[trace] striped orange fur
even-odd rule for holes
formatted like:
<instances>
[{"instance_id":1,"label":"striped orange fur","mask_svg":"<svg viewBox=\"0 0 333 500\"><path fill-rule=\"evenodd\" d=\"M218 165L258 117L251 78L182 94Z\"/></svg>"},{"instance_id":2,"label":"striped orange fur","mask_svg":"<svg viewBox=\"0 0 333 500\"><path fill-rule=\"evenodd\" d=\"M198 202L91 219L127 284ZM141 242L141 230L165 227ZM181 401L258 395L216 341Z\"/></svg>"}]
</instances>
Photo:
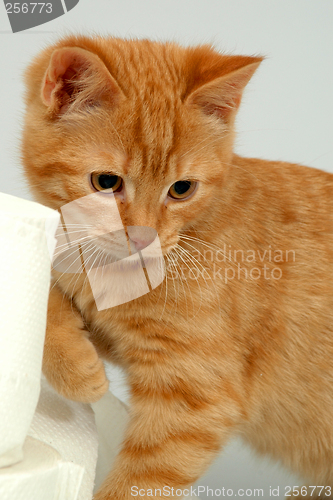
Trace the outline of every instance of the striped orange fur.
<instances>
[{"instance_id":1,"label":"striped orange fur","mask_svg":"<svg viewBox=\"0 0 333 500\"><path fill-rule=\"evenodd\" d=\"M26 114L22 150L25 173L36 199L55 209L93 192L89 179L92 172L105 172L123 178L122 194L115 194L124 226L150 226L158 232L168 272L162 284L144 296L110 309L98 311L85 275L54 272L56 285L51 288L43 367L45 375L60 393L77 401L95 401L103 395L108 386L100 356L124 367L131 390L131 418L117 462L94 499L99 500L130 500L132 485L142 489L185 488L197 480L231 436L240 435L258 451L269 455L304 477L304 483L333 486L333 175L304 166L238 157L233 151L235 118L244 88L261 61L260 57L222 55L209 46L184 48L176 44L100 37L69 36L44 50L30 65L26 74ZM180 202L167 194L172 184L186 179L198 183L194 194Z\"/></svg>"}]
</instances>

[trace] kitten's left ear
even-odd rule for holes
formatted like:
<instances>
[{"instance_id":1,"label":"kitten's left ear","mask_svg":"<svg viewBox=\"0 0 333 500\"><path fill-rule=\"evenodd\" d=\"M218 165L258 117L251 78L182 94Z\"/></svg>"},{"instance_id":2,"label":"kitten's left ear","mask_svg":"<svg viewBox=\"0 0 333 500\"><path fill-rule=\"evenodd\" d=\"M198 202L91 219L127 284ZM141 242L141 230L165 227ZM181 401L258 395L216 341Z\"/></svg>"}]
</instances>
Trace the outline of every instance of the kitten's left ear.
<instances>
[{"instance_id":1,"label":"kitten's left ear","mask_svg":"<svg viewBox=\"0 0 333 500\"><path fill-rule=\"evenodd\" d=\"M199 106L206 115L214 115L222 119L227 122L234 116L240 104L243 91L245 87L262 61L262 58L251 58L245 57L243 66L220 77L217 76L207 83L204 84L188 95L186 102L190 105L194 105Z\"/></svg>"}]
</instances>

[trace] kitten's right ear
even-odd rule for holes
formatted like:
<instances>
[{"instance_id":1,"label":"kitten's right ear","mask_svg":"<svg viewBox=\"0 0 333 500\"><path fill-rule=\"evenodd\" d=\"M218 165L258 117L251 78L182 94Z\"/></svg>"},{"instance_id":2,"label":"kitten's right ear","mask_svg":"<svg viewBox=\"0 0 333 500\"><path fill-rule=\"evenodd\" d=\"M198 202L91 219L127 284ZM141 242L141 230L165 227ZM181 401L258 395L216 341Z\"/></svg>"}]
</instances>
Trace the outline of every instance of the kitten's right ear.
<instances>
[{"instance_id":1,"label":"kitten's right ear","mask_svg":"<svg viewBox=\"0 0 333 500\"><path fill-rule=\"evenodd\" d=\"M95 54L87 50L76 47L65 47L56 50L52 53L49 64L43 79L41 94L42 101L48 108L50 115L61 115L68 111L88 106L93 106L105 100L117 105L125 96L101 59Z\"/></svg>"}]
</instances>

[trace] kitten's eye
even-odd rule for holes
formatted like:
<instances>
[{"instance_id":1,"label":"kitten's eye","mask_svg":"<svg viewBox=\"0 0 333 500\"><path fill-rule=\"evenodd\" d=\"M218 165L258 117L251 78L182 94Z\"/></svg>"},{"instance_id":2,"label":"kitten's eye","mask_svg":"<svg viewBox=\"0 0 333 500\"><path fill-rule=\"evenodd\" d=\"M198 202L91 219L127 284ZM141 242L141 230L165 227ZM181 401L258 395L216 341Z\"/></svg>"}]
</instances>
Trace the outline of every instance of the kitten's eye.
<instances>
[{"instance_id":1,"label":"kitten's eye","mask_svg":"<svg viewBox=\"0 0 333 500\"><path fill-rule=\"evenodd\" d=\"M109 174L105 173L93 173L91 176L91 181L94 188L99 191L112 190L113 192L120 191L122 187L122 178L116 175Z\"/></svg>"},{"instance_id":2,"label":"kitten's eye","mask_svg":"<svg viewBox=\"0 0 333 500\"><path fill-rule=\"evenodd\" d=\"M188 198L194 192L197 185L197 182L193 181L189 181L185 180L187 181L178 181L173 184L170 188L168 194L171 198L181 200Z\"/></svg>"}]
</instances>

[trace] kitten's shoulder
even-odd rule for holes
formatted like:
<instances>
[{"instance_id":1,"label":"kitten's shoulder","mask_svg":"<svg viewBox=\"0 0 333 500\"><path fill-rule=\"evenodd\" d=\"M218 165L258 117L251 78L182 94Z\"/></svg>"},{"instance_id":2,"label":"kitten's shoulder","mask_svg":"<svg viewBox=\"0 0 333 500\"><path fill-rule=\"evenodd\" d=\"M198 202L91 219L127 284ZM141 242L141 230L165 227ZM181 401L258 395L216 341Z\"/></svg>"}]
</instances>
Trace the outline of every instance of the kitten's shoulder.
<instances>
[{"instance_id":1,"label":"kitten's shoulder","mask_svg":"<svg viewBox=\"0 0 333 500\"><path fill-rule=\"evenodd\" d=\"M265 173L273 173L288 174L292 176L310 178L320 178L325 179L329 182L333 182L333 173L328 172L312 167L307 166L300 164L281 161L267 160L259 158L252 158L242 157L235 154L233 158L233 164L239 167L250 169L254 171Z\"/></svg>"},{"instance_id":2,"label":"kitten's shoulder","mask_svg":"<svg viewBox=\"0 0 333 500\"><path fill-rule=\"evenodd\" d=\"M288 185L293 184L304 187L311 185L312 189L323 187L327 188L329 190L333 190L333 174L316 168L307 166L300 164L292 163L281 161L272 161L256 158L247 158L234 155L232 163L237 168L247 172L251 175L257 175L262 181L267 180L267 182L282 183Z\"/></svg>"},{"instance_id":3,"label":"kitten's shoulder","mask_svg":"<svg viewBox=\"0 0 333 500\"><path fill-rule=\"evenodd\" d=\"M279 198L282 200L294 200L294 204L306 204L313 203L317 206L322 205L326 205L328 212L333 214L333 174L325 171L299 164L291 163L280 161L271 161L255 158L247 158L234 155L232 163L235 169L236 180L241 181L242 185L246 184L254 189L259 189L263 196L265 195L273 201L272 198Z\"/></svg>"}]
</instances>

